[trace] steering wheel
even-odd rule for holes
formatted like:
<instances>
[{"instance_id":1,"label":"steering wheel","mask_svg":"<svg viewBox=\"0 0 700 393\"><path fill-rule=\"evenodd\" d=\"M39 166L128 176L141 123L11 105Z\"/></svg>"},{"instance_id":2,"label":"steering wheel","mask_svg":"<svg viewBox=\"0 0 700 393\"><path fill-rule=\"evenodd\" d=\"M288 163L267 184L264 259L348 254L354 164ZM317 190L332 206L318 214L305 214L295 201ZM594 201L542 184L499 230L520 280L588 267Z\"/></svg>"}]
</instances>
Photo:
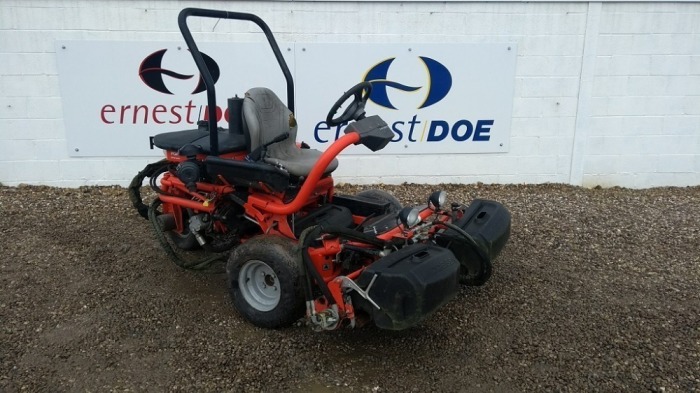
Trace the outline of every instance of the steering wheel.
<instances>
[{"instance_id":1,"label":"steering wheel","mask_svg":"<svg viewBox=\"0 0 700 393\"><path fill-rule=\"evenodd\" d=\"M331 126L337 126L351 120L362 120L365 116L365 105L371 95L372 86L370 82L361 82L354 86L342 95L331 108L326 119L326 123ZM341 116L334 118L333 117L339 109L350 97L354 97L352 101L343 112Z\"/></svg>"}]
</instances>

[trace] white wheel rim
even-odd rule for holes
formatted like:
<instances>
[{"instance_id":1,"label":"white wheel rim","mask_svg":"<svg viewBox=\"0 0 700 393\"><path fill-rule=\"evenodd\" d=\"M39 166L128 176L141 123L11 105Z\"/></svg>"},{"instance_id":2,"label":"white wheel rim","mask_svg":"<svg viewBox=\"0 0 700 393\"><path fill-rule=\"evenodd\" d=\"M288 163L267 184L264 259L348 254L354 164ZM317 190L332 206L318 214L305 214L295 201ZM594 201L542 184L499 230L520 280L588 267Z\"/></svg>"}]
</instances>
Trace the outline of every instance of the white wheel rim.
<instances>
[{"instance_id":1,"label":"white wheel rim","mask_svg":"<svg viewBox=\"0 0 700 393\"><path fill-rule=\"evenodd\" d=\"M255 309L262 312L270 311L278 305L281 293L280 289L279 280L272 268L265 263L259 260L250 260L244 263L239 273L238 282L240 292L247 303Z\"/></svg>"}]
</instances>

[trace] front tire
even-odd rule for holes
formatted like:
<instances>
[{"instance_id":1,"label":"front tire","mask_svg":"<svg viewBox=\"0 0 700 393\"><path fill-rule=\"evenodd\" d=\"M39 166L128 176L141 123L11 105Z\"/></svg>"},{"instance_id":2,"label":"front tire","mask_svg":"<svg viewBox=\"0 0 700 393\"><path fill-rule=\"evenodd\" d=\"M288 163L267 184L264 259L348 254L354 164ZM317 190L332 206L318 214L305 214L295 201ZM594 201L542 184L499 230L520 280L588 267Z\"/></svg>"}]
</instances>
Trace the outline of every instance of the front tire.
<instances>
[{"instance_id":1,"label":"front tire","mask_svg":"<svg viewBox=\"0 0 700 393\"><path fill-rule=\"evenodd\" d=\"M260 235L244 243L236 248L230 257L226 267L228 279L229 290L233 303L238 312L255 325L264 328L277 328L289 326L304 315L304 296L299 264L294 248L295 244L290 240L282 237L270 235Z\"/></svg>"}]
</instances>

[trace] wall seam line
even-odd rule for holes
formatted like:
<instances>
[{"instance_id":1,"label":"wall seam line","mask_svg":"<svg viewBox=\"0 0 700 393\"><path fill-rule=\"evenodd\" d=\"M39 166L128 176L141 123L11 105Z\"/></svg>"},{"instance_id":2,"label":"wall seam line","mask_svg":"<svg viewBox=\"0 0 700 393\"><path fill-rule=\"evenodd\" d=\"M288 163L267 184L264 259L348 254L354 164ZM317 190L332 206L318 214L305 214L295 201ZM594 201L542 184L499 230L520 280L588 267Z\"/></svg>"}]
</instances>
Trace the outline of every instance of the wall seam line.
<instances>
[{"instance_id":1,"label":"wall seam line","mask_svg":"<svg viewBox=\"0 0 700 393\"><path fill-rule=\"evenodd\" d=\"M597 52L597 44L602 4L601 2L589 2L584 39L581 72L580 71L578 101L576 113L576 121L574 129L574 136L572 142L570 170L569 171L569 184L581 186L583 182L583 161L585 153L585 145L589 127L589 121L591 113L591 98Z\"/></svg>"}]
</instances>

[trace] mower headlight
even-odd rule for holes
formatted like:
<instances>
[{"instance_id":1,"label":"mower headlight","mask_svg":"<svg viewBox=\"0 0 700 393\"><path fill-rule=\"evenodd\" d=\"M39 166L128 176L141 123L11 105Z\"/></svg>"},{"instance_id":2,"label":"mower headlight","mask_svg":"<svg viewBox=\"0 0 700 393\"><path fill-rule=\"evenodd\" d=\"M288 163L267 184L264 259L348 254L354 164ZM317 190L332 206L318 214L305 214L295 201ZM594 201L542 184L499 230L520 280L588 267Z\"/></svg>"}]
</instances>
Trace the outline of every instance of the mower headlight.
<instances>
[{"instance_id":1,"label":"mower headlight","mask_svg":"<svg viewBox=\"0 0 700 393\"><path fill-rule=\"evenodd\" d=\"M420 222L420 217L418 208L408 207L404 207L399 213L399 219L403 225L407 228L413 227Z\"/></svg>"},{"instance_id":2,"label":"mower headlight","mask_svg":"<svg viewBox=\"0 0 700 393\"><path fill-rule=\"evenodd\" d=\"M434 210L436 210L443 206L446 201L446 192L444 191L434 191L429 197L428 202L430 207Z\"/></svg>"}]
</instances>

